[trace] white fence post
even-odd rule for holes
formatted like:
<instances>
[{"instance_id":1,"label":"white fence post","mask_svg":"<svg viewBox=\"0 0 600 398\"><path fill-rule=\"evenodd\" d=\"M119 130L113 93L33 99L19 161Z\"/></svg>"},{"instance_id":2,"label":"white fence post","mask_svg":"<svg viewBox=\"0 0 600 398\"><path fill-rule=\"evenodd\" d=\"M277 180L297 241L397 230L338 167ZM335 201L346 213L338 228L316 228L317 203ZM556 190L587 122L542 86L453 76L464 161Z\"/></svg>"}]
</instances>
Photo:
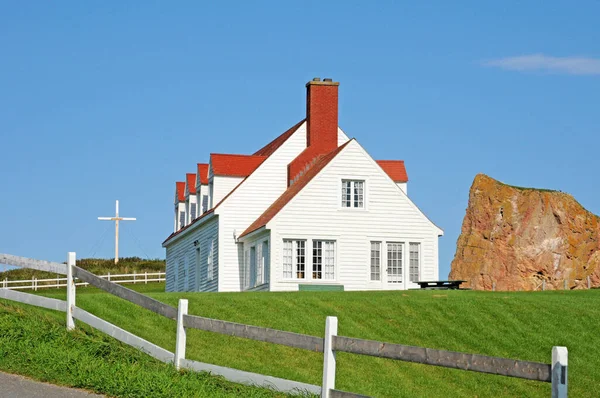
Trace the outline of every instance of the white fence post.
<instances>
[{"instance_id":1,"label":"white fence post","mask_svg":"<svg viewBox=\"0 0 600 398\"><path fill-rule=\"evenodd\" d=\"M148 282L147 270L145 273L145 284L149 283Z\"/></svg>"},{"instance_id":2,"label":"white fence post","mask_svg":"<svg viewBox=\"0 0 600 398\"><path fill-rule=\"evenodd\" d=\"M551 398L567 398L568 382L568 351L566 347L554 346L552 350L552 393Z\"/></svg>"},{"instance_id":3,"label":"white fence post","mask_svg":"<svg viewBox=\"0 0 600 398\"><path fill-rule=\"evenodd\" d=\"M67 319L67 330L69 331L74 329L75 327L73 316L73 310L76 304L75 296L76 292L76 289L73 277L73 268L76 263L76 252L68 252L67 269L67 309L66 313Z\"/></svg>"},{"instance_id":4,"label":"white fence post","mask_svg":"<svg viewBox=\"0 0 600 398\"><path fill-rule=\"evenodd\" d=\"M183 324L183 316L188 314L188 299L180 299L178 306L177 322L176 339L176 345L174 357L174 363L177 370L179 370L181 365L181 360L185 359L186 343L186 332L185 328Z\"/></svg>"},{"instance_id":5,"label":"white fence post","mask_svg":"<svg viewBox=\"0 0 600 398\"><path fill-rule=\"evenodd\" d=\"M8 283L7 278L5 278L4 281L4 287L6 290Z\"/></svg>"},{"instance_id":6,"label":"white fence post","mask_svg":"<svg viewBox=\"0 0 600 398\"><path fill-rule=\"evenodd\" d=\"M112 280L110 278L110 272L108 272L107 279L108 281Z\"/></svg>"},{"instance_id":7,"label":"white fence post","mask_svg":"<svg viewBox=\"0 0 600 398\"><path fill-rule=\"evenodd\" d=\"M337 336L338 325L338 321L337 317L328 316L326 319L326 324L324 342L324 353L323 376L321 398L330 398L330 389L335 389L336 359L335 351L333 349L333 336Z\"/></svg>"}]
</instances>

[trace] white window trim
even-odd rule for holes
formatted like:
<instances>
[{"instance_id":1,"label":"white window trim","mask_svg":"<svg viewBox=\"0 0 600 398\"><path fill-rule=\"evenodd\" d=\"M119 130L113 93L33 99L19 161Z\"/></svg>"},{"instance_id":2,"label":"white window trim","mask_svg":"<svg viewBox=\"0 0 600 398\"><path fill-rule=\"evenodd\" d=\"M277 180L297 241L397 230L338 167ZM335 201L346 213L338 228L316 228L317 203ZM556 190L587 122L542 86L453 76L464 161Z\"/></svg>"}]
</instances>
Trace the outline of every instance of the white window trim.
<instances>
[{"instance_id":1,"label":"white window trim","mask_svg":"<svg viewBox=\"0 0 600 398\"><path fill-rule=\"evenodd\" d=\"M294 282L301 281L305 281L309 280L308 275L309 269L311 273L313 268L309 268L309 262L310 262L308 249L311 241L305 238L281 238L281 257L282 261L281 278L282 281L290 281ZM284 241L292 241L292 277L284 277L284 265L283 261L284 253ZM304 252L304 278L297 278L297 269L296 254L295 250L297 241L302 241L305 243ZM310 252L312 256L312 246L310 246Z\"/></svg>"},{"instance_id":2,"label":"white window trim","mask_svg":"<svg viewBox=\"0 0 600 398\"><path fill-rule=\"evenodd\" d=\"M422 243L418 241L417 241L412 240L408 241L408 276L408 283L414 283L414 282L410 280L410 245L413 244L418 244L419 246L418 257L418 272L417 281L419 281L423 280L422 276L423 266L422 259L423 245Z\"/></svg>"},{"instance_id":3,"label":"white window trim","mask_svg":"<svg viewBox=\"0 0 600 398\"><path fill-rule=\"evenodd\" d=\"M384 276L387 277L385 273L383 260L385 256L384 255L383 250L385 242L381 240L368 240L368 273L367 277L368 283L373 284L382 284L384 280ZM371 279L372 267L371 260L371 246L374 242L379 244L379 279L375 280Z\"/></svg>"},{"instance_id":4,"label":"white window trim","mask_svg":"<svg viewBox=\"0 0 600 398\"><path fill-rule=\"evenodd\" d=\"M419 277L422 281L423 277L424 261L423 263L425 245L427 240L426 238L410 238L403 236L382 236L374 235L372 236L367 236L367 244L365 252L366 276L368 285L374 288L380 285L389 287L400 284L393 283L388 283L387 262L387 243L404 243L403 258L404 264L410 264L410 258L409 251L410 243L420 243L419 260ZM382 246L381 251L381 268L380 281L370 281L370 242L380 242ZM409 280L403 281L400 285L408 286L412 283L414 287L419 286ZM410 278L410 273L407 271L407 278Z\"/></svg>"},{"instance_id":5,"label":"white window trim","mask_svg":"<svg viewBox=\"0 0 600 398\"><path fill-rule=\"evenodd\" d=\"M279 237L279 241L281 245L281 251L280 256L282 268L281 267L281 272L278 272L278 282L285 283L295 283L304 282L314 284L323 284L325 285L339 283L339 264L340 242L340 235L309 235L305 234L289 235L289 237L287 234ZM335 242L334 259L334 279L312 279L313 262L312 259L313 241L331 241ZM292 278L287 278L283 277L283 256L284 252L283 241L286 240L302 240L306 241L305 252L305 278L294 278L295 273L293 268Z\"/></svg>"},{"instance_id":6,"label":"white window trim","mask_svg":"<svg viewBox=\"0 0 600 398\"><path fill-rule=\"evenodd\" d=\"M351 212L361 212L368 211L369 208L368 203L369 196L368 192L370 185L370 179L366 176L348 176L342 175L344 176L339 177L338 183L337 194L337 207L338 211ZM363 182L363 207L343 207L342 204L341 195L343 182L344 180L361 181Z\"/></svg>"}]
</instances>

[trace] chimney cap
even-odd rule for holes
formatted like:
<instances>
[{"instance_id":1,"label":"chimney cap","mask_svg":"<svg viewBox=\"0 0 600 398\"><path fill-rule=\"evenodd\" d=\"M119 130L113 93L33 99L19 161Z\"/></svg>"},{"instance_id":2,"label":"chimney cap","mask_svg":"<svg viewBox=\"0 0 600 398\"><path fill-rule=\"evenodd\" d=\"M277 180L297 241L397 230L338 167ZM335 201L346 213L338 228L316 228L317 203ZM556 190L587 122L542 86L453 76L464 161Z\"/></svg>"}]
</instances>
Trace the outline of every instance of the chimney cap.
<instances>
[{"instance_id":1,"label":"chimney cap","mask_svg":"<svg viewBox=\"0 0 600 398\"><path fill-rule=\"evenodd\" d=\"M307 83L306 82L306 87L310 86L311 85L322 85L335 86L339 86L339 82L333 82L331 78L324 78L322 82L320 78L316 77Z\"/></svg>"}]
</instances>

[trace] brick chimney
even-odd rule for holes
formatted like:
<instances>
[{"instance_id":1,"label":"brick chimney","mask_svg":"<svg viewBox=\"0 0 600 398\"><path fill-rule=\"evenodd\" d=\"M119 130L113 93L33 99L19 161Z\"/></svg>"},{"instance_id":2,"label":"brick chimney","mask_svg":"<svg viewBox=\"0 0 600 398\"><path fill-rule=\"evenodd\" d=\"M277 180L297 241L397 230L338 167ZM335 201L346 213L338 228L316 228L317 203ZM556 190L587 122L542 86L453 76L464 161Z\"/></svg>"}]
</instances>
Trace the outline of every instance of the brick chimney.
<instances>
[{"instance_id":1,"label":"brick chimney","mask_svg":"<svg viewBox=\"0 0 600 398\"><path fill-rule=\"evenodd\" d=\"M288 166L288 184L291 185L295 179L301 175L320 157L330 152L338 147L338 91L339 83L326 78L326 79L315 78L306 84L307 92L306 100L307 105L306 110L307 132L307 148L295 159Z\"/></svg>"},{"instance_id":2,"label":"brick chimney","mask_svg":"<svg viewBox=\"0 0 600 398\"><path fill-rule=\"evenodd\" d=\"M306 84L307 92L307 107L306 111L307 127L307 147L316 146L328 152L336 148L338 143L337 139L338 127L338 91L339 83L326 78L322 81L318 78L316 78Z\"/></svg>"}]
</instances>

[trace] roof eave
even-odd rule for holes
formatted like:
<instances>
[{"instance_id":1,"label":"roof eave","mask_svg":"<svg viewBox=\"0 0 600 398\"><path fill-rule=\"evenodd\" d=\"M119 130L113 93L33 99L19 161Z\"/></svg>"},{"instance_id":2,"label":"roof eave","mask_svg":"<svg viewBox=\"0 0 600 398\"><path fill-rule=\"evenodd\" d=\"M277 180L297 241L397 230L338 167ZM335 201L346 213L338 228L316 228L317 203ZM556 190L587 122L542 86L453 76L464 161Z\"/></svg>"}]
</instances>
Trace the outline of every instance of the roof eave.
<instances>
[{"instance_id":1,"label":"roof eave","mask_svg":"<svg viewBox=\"0 0 600 398\"><path fill-rule=\"evenodd\" d=\"M239 241L245 241L263 232L268 229L266 225L264 226L262 226L250 232L243 234L239 237L238 238Z\"/></svg>"},{"instance_id":2,"label":"roof eave","mask_svg":"<svg viewBox=\"0 0 600 398\"><path fill-rule=\"evenodd\" d=\"M190 231L195 230L198 226L202 225L207 221L213 218L218 215L213 211L209 211L211 212L201 217L202 219L197 222L192 222L192 224L189 224L189 227L183 230L178 231L170 236L162 243L162 247L165 248L181 238L186 235L190 233Z\"/></svg>"}]
</instances>

